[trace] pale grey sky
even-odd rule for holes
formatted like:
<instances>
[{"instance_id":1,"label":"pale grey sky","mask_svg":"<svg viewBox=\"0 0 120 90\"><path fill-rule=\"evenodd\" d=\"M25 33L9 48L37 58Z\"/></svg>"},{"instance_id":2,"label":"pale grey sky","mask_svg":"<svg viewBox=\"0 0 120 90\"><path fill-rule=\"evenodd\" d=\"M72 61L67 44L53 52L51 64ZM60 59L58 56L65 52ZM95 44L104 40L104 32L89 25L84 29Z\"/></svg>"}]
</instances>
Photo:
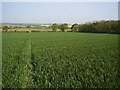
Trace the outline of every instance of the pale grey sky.
<instances>
[{"instance_id":1,"label":"pale grey sky","mask_svg":"<svg viewBox=\"0 0 120 90\"><path fill-rule=\"evenodd\" d=\"M2 2L2 18L3 23L67 23L71 24L76 23L83 23L91 21L106 20L117 20L118 18L118 3L116 2Z\"/></svg>"}]
</instances>

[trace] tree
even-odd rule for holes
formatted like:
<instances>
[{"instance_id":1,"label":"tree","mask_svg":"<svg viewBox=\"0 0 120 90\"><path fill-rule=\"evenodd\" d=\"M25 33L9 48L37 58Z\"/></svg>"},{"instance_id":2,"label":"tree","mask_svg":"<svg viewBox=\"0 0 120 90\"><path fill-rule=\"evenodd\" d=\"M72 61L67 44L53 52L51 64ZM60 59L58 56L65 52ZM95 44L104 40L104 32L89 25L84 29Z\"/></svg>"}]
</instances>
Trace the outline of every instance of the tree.
<instances>
[{"instance_id":1,"label":"tree","mask_svg":"<svg viewBox=\"0 0 120 90\"><path fill-rule=\"evenodd\" d=\"M26 28L31 28L31 26L29 25L27 25Z\"/></svg>"},{"instance_id":2,"label":"tree","mask_svg":"<svg viewBox=\"0 0 120 90\"><path fill-rule=\"evenodd\" d=\"M100 33L106 33L107 31L107 29L105 21L103 21L99 22L99 24L97 26L97 32Z\"/></svg>"},{"instance_id":3,"label":"tree","mask_svg":"<svg viewBox=\"0 0 120 90\"><path fill-rule=\"evenodd\" d=\"M10 28L6 25L1 28L6 31Z\"/></svg>"},{"instance_id":4,"label":"tree","mask_svg":"<svg viewBox=\"0 0 120 90\"><path fill-rule=\"evenodd\" d=\"M120 34L120 21L118 20L119 21L113 20L111 21L98 21L93 23L89 23L83 24L78 25L78 30L81 32L88 32L101 33L109 33Z\"/></svg>"},{"instance_id":5,"label":"tree","mask_svg":"<svg viewBox=\"0 0 120 90\"><path fill-rule=\"evenodd\" d=\"M118 20L117 22L113 22L111 25L111 33L115 33L118 34L116 33L120 34L120 22Z\"/></svg>"},{"instance_id":6,"label":"tree","mask_svg":"<svg viewBox=\"0 0 120 90\"><path fill-rule=\"evenodd\" d=\"M10 31L12 31L12 26L9 27Z\"/></svg>"},{"instance_id":7,"label":"tree","mask_svg":"<svg viewBox=\"0 0 120 90\"><path fill-rule=\"evenodd\" d=\"M61 24L59 27L60 31L61 29L63 33L64 31L64 30L68 28L68 24L64 23L65 24Z\"/></svg>"},{"instance_id":8,"label":"tree","mask_svg":"<svg viewBox=\"0 0 120 90\"><path fill-rule=\"evenodd\" d=\"M19 27L15 26L14 29L17 29Z\"/></svg>"},{"instance_id":9,"label":"tree","mask_svg":"<svg viewBox=\"0 0 120 90\"><path fill-rule=\"evenodd\" d=\"M71 31L78 31L78 24L76 23L77 24L73 24L71 28Z\"/></svg>"},{"instance_id":10,"label":"tree","mask_svg":"<svg viewBox=\"0 0 120 90\"><path fill-rule=\"evenodd\" d=\"M28 25L25 27L30 29L31 27L32 26ZM27 31L25 31L31 33L31 30Z\"/></svg>"},{"instance_id":11,"label":"tree","mask_svg":"<svg viewBox=\"0 0 120 90\"><path fill-rule=\"evenodd\" d=\"M16 32L18 29L18 26L15 26L14 29L17 29L17 30L14 31Z\"/></svg>"},{"instance_id":12,"label":"tree","mask_svg":"<svg viewBox=\"0 0 120 90\"><path fill-rule=\"evenodd\" d=\"M87 32L96 32L96 28L94 22L93 24L89 24L87 27Z\"/></svg>"},{"instance_id":13,"label":"tree","mask_svg":"<svg viewBox=\"0 0 120 90\"><path fill-rule=\"evenodd\" d=\"M56 31L58 29L59 25L55 23L54 25L53 23L51 27L53 31Z\"/></svg>"},{"instance_id":14,"label":"tree","mask_svg":"<svg viewBox=\"0 0 120 90\"><path fill-rule=\"evenodd\" d=\"M87 32L88 30L88 24L83 24L78 26L79 30L79 31L83 32Z\"/></svg>"}]
</instances>

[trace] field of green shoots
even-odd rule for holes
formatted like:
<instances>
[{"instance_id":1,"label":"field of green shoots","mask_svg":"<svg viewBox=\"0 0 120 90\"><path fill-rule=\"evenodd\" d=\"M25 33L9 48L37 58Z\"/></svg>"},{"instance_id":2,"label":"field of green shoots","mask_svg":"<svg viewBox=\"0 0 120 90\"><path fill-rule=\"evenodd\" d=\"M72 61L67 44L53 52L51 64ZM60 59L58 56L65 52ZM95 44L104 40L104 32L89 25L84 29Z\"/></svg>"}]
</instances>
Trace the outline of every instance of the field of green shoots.
<instances>
[{"instance_id":1,"label":"field of green shoots","mask_svg":"<svg viewBox=\"0 0 120 90\"><path fill-rule=\"evenodd\" d=\"M2 77L3 88L118 88L119 84L118 75L118 41L118 35L110 34L97 34L87 33L65 32L43 32L21 33L23 32L15 33L7 33L7 32L2 34L3 38L2 39Z\"/></svg>"}]
</instances>

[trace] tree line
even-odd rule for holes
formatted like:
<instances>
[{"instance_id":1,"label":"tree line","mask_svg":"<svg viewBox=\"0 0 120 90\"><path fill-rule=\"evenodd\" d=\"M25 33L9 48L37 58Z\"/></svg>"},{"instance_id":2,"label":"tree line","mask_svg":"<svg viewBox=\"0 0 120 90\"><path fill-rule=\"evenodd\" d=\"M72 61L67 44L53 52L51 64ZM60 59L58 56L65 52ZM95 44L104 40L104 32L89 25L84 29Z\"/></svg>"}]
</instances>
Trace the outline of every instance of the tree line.
<instances>
[{"instance_id":1,"label":"tree line","mask_svg":"<svg viewBox=\"0 0 120 90\"><path fill-rule=\"evenodd\" d=\"M80 31L78 32L83 32L96 33L109 33L120 34L120 21L116 21L112 20L114 21L102 21L91 23L86 24L76 25L73 27L73 31L76 30Z\"/></svg>"},{"instance_id":2,"label":"tree line","mask_svg":"<svg viewBox=\"0 0 120 90\"><path fill-rule=\"evenodd\" d=\"M66 23L59 25L55 23L56 24L51 25L51 29L54 31L57 31L55 30L59 29L63 32L66 30L64 29L68 29L68 24Z\"/></svg>"},{"instance_id":3,"label":"tree line","mask_svg":"<svg viewBox=\"0 0 120 90\"><path fill-rule=\"evenodd\" d=\"M70 29L71 29L71 32L81 32L96 33L109 33L120 34L120 21L118 20L113 20L109 21L99 21L93 22L82 24L78 24L76 23L72 25ZM55 33L59 28L62 32L66 32L64 31L69 28L67 23L66 23L59 25L56 23L52 24L50 27ZM6 31L12 27L9 27L6 25L1 28ZM31 26L26 26L26 28L31 28ZM16 28L18 27L13 27Z\"/></svg>"},{"instance_id":4,"label":"tree line","mask_svg":"<svg viewBox=\"0 0 120 90\"><path fill-rule=\"evenodd\" d=\"M82 24L76 24L78 23L73 24L71 28L71 32L81 32L96 33L107 33L120 34L120 21L116 20L112 20L110 21L101 21L93 22ZM55 30L60 29L63 31L68 28L67 24L63 24L59 25L57 24L53 24L51 27L53 31L57 31Z\"/></svg>"}]
</instances>

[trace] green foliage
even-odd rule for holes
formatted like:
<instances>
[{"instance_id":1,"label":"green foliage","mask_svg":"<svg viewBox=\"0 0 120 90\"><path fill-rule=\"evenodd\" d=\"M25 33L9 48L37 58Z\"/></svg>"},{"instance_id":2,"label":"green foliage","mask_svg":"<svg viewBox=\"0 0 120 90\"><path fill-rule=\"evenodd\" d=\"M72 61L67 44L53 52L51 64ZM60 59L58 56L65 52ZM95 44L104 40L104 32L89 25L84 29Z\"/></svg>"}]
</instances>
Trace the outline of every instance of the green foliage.
<instances>
[{"instance_id":1,"label":"green foliage","mask_svg":"<svg viewBox=\"0 0 120 90\"><path fill-rule=\"evenodd\" d=\"M2 79L3 87L6 88L117 88L119 87L119 83L118 74L119 76L118 67L119 69L118 60L119 51L118 48L118 36L120 35L106 34L101 34L79 33L68 33L60 32L62 33L56 32L55 33L49 32L36 32L32 33L3 33L3 45L2 66Z\"/></svg>"},{"instance_id":2,"label":"green foliage","mask_svg":"<svg viewBox=\"0 0 120 90\"><path fill-rule=\"evenodd\" d=\"M56 31L58 29L59 25L55 23L55 25L54 23L51 27L53 31Z\"/></svg>"},{"instance_id":3,"label":"green foliage","mask_svg":"<svg viewBox=\"0 0 120 90\"><path fill-rule=\"evenodd\" d=\"M18 26L16 26L12 29L18 29Z\"/></svg>"},{"instance_id":4,"label":"green foliage","mask_svg":"<svg viewBox=\"0 0 120 90\"><path fill-rule=\"evenodd\" d=\"M6 31L10 28L6 25L1 28Z\"/></svg>"},{"instance_id":5,"label":"green foliage","mask_svg":"<svg viewBox=\"0 0 120 90\"><path fill-rule=\"evenodd\" d=\"M59 27L59 29L63 31L63 33L65 29L68 29L68 24L64 23L65 24L61 24Z\"/></svg>"},{"instance_id":6,"label":"green foliage","mask_svg":"<svg viewBox=\"0 0 120 90\"><path fill-rule=\"evenodd\" d=\"M31 28L31 26L29 25L27 25L26 28Z\"/></svg>"},{"instance_id":7,"label":"green foliage","mask_svg":"<svg viewBox=\"0 0 120 90\"><path fill-rule=\"evenodd\" d=\"M98 21L100 22L89 23L77 25L77 27L76 26L74 30L73 26L74 28L74 23L71 29L71 31L77 31L77 28L80 33L81 32L86 32L99 33L113 33L120 34L120 26L119 21Z\"/></svg>"},{"instance_id":8,"label":"green foliage","mask_svg":"<svg viewBox=\"0 0 120 90\"><path fill-rule=\"evenodd\" d=\"M78 31L78 24L73 24L71 28L72 31Z\"/></svg>"}]
</instances>

